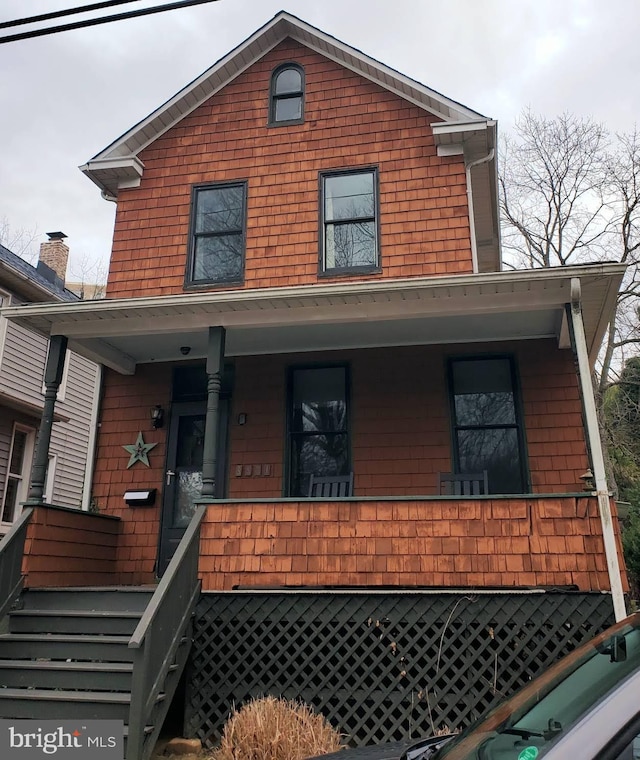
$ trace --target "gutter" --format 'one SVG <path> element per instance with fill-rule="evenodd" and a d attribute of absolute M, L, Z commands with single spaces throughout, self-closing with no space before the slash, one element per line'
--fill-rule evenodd
<path fill-rule="evenodd" d="M 470 235 L 471 242 L 472 262 L 473 272 L 478 274 L 479 268 L 478 262 L 477 243 L 475 225 L 475 217 L 473 205 L 473 199 L 471 177 L 471 170 L 477 166 L 492 160 L 495 154 L 493 147 L 487 155 L 471 162 L 465 164 L 467 194 L 469 211 Z"/>

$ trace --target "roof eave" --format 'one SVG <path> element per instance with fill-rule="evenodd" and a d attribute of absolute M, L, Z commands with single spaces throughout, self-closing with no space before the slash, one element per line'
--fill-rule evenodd
<path fill-rule="evenodd" d="M 103 190 L 115 196 L 119 187 L 132 186 L 131 170 L 137 154 L 243 72 L 283 40 L 290 37 L 411 102 L 447 122 L 458 122 L 483 120 L 482 115 L 456 102 L 383 64 L 286 12 L 281 12 L 266 24 L 148 116 L 129 130 L 80 168 Z M 114 162 L 110 169 L 117 174 L 109 177 L 100 172 L 105 161 Z M 125 162 L 121 167 L 116 166 L 118 159 Z"/>
<path fill-rule="evenodd" d="M 0 286 L 13 291 L 22 298 L 32 301 L 36 301 L 40 303 L 47 303 L 56 302 L 65 303 L 66 301 L 59 295 L 32 279 L 22 272 L 13 268 L 6 261 L 0 261 Z"/>

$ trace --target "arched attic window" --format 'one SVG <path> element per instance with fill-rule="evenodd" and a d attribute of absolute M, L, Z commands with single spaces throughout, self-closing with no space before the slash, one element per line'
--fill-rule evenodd
<path fill-rule="evenodd" d="M 273 71 L 271 79 L 269 123 L 273 125 L 302 122 L 304 114 L 304 70 L 296 63 L 287 63 L 280 66 Z"/>

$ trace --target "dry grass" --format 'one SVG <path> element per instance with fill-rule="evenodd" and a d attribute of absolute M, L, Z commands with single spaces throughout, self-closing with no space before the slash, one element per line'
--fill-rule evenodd
<path fill-rule="evenodd" d="M 253 700 L 231 715 L 224 728 L 220 746 L 209 757 L 213 760 L 299 760 L 333 752 L 341 748 L 341 738 L 322 715 L 316 714 L 305 704 L 268 696 L 260 699 Z"/>

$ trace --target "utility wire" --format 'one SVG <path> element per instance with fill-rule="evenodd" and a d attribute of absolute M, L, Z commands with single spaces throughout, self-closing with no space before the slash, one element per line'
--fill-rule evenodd
<path fill-rule="evenodd" d="M 38 37 L 90 26 L 102 24 L 156 13 L 218 1 L 219 0 L 178 0 L 178 1 L 155 7 L 135 10 L 103 17 L 65 24 L 47 28 L 0 37 L 0 44 Z"/>
<path fill-rule="evenodd" d="M 0 29 L 8 28 L 72 15 L 85 12 L 102 9 L 133 2 L 138 2 L 141 0 L 103 0 L 103 2 L 97 2 L 85 6 L 50 12 L 34 16 L 18 19 L 12 21 L 0 22 Z"/>

